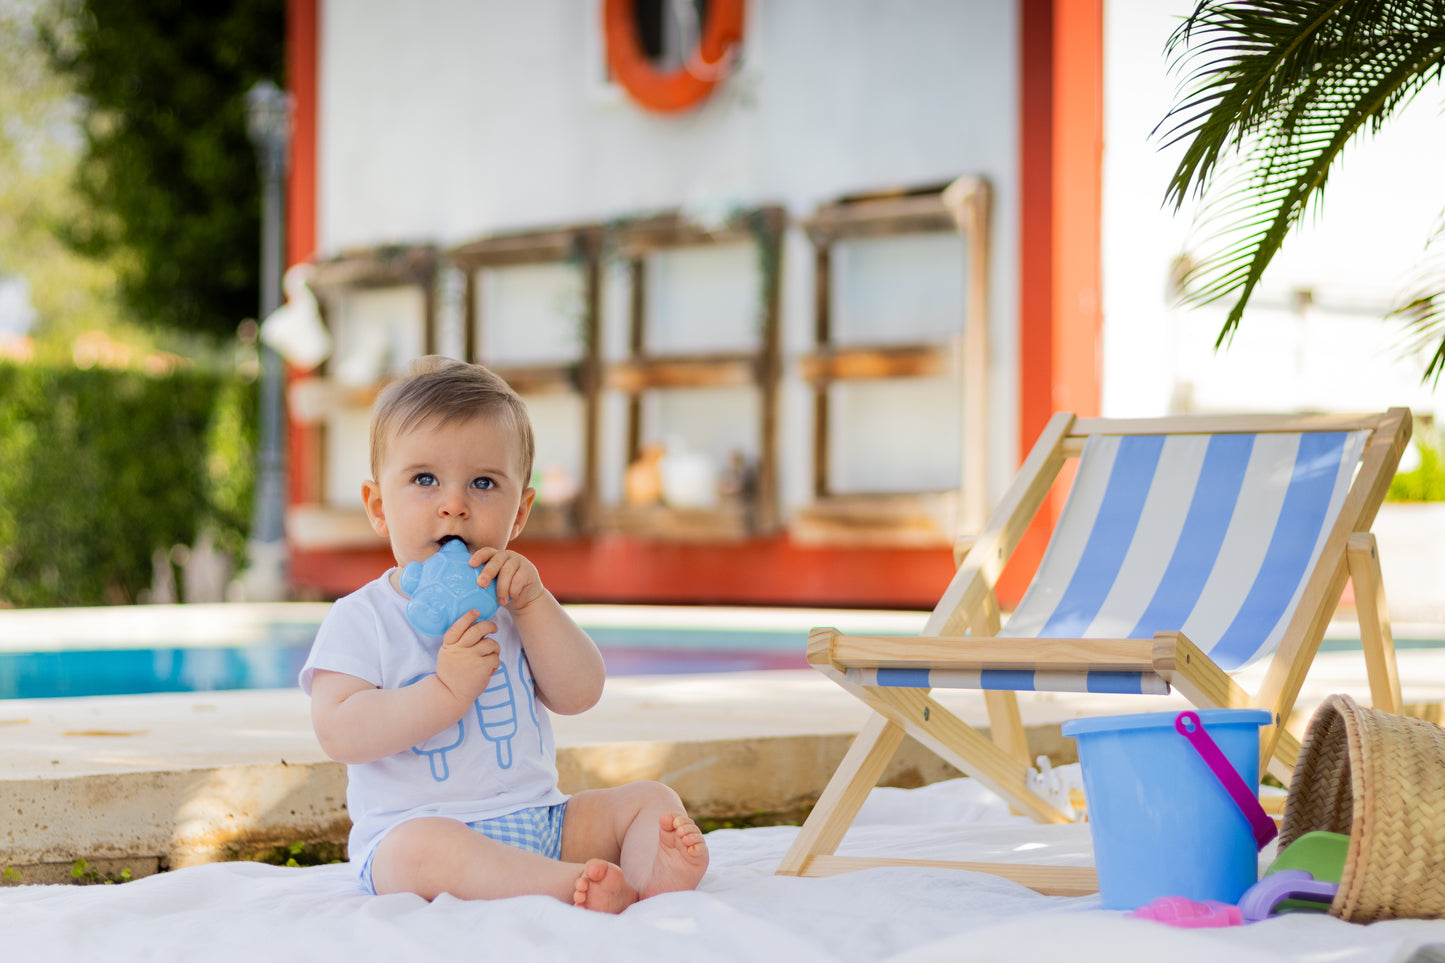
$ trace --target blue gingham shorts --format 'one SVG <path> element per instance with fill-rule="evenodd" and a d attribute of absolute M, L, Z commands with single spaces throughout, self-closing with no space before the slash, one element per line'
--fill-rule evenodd
<path fill-rule="evenodd" d="M 556 805 L 531 808 L 492 818 L 468 823 L 468 827 L 481 834 L 504 844 L 553 859 L 560 859 L 562 830 L 566 805 L 565 801 Z M 374 847 L 361 869 L 361 881 L 367 893 L 376 895 L 372 877 L 372 864 L 375 852 Z"/>
<path fill-rule="evenodd" d="M 560 859 L 562 827 L 566 802 L 547 807 L 537 807 L 467 824 L 471 829 L 504 844 L 553 859 Z"/>

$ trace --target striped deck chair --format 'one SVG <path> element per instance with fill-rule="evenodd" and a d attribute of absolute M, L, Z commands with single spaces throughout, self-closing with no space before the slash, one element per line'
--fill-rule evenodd
<path fill-rule="evenodd" d="M 1054 415 L 988 525 L 966 550 L 954 577 L 920 637 L 857 637 L 820 627 L 809 634 L 807 661 L 874 709 L 777 871 L 786 875 L 823 875 L 908 861 L 837 857 L 832 854 L 906 733 L 1040 822 L 1064 822 L 1070 817 L 1036 788 L 1015 692 L 1027 690 L 1181 694 L 1197 707 L 1263 707 L 1275 715 L 1261 733 L 1261 766 L 1288 781 L 1300 744 L 1284 727 L 1341 594 L 1352 577 L 1373 706 L 1399 712 L 1400 690 L 1371 525 L 1410 435 L 1408 409 L 1369 416 L 1256 416 L 1113 420 Z M 1079 457 L 1074 481 L 1037 573 L 1005 626 L 992 585 L 1069 457 Z M 1079 894 L 1097 890 L 1093 869 L 987 864 L 933 864 L 999 873 L 1046 893 Z M 928 696 L 933 686 L 981 689 L 987 706 L 991 739 L 966 724 Z M 1257 693 L 1248 693 L 1229 674 L 1266 657 L 1272 659 Z"/>

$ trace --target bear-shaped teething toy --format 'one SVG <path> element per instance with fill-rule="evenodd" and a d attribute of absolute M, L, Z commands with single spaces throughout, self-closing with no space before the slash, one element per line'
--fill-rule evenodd
<path fill-rule="evenodd" d="M 495 580 L 483 588 L 477 585 L 478 569 L 469 564 L 470 554 L 462 541 L 454 539 L 446 542 L 439 551 L 424 561 L 406 563 L 400 575 L 400 589 L 410 597 L 405 610 L 408 621 L 418 630 L 428 635 L 440 636 L 468 610 L 477 609 L 479 620 L 489 620 L 499 607 L 496 596 Z"/>

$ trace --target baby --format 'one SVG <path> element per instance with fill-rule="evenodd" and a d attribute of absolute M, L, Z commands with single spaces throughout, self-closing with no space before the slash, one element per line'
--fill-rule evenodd
<path fill-rule="evenodd" d="M 485 898 L 544 893 L 589 909 L 618 912 L 640 898 L 697 887 L 709 863 L 706 843 L 675 792 L 661 783 L 643 782 L 567 795 L 559 791 L 549 713 L 580 714 L 598 702 L 606 675 L 599 649 L 544 586 L 535 565 L 507 546 L 522 531 L 532 504 L 533 431 L 523 402 L 499 377 L 480 366 L 429 356 L 383 390 L 375 405 L 370 440 L 372 479 L 362 485 L 363 504 L 374 531 L 388 538 L 398 566 L 335 604 L 321 626 L 299 682 L 311 697 L 313 726 L 326 754 L 349 765 L 350 857 L 368 892 Z M 453 538 L 464 542 L 481 587 L 494 581 L 500 608 L 488 622 L 469 611 L 438 637 L 422 634 L 406 621 L 399 566 L 426 559 Z"/>

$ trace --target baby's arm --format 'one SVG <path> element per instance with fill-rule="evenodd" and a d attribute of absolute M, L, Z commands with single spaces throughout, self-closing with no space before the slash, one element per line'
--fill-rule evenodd
<path fill-rule="evenodd" d="M 494 622 L 472 622 L 477 616 L 475 609 L 461 617 L 447 632 L 438 659 L 437 672 L 411 685 L 385 690 L 350 674 L 321 670 L 314 672 L 311 694 L 313 727 L 323 750 L 333 759 L 350 764 L 367 763 L 415 746 L 459 721 L 485 689 L 498 664 L 499 646 L 487 633 L 496 631 Z"/>
<path fill-rule="evenodd" d="M 536 686 L 538 698 L 550 709 L 561 714 L 576 714 L 591 708 L 600 698 L 605 680 L 605 667 L 600 653 L 593 641 L 543 585 L 536 568 L 527 558 L 513 551 L 484 548 L 473 554 L 471 564 L 480 567 L 478 582 L 483 586 L 495 578 L 498 600 L 511 614 L 524 647 Z"/>

